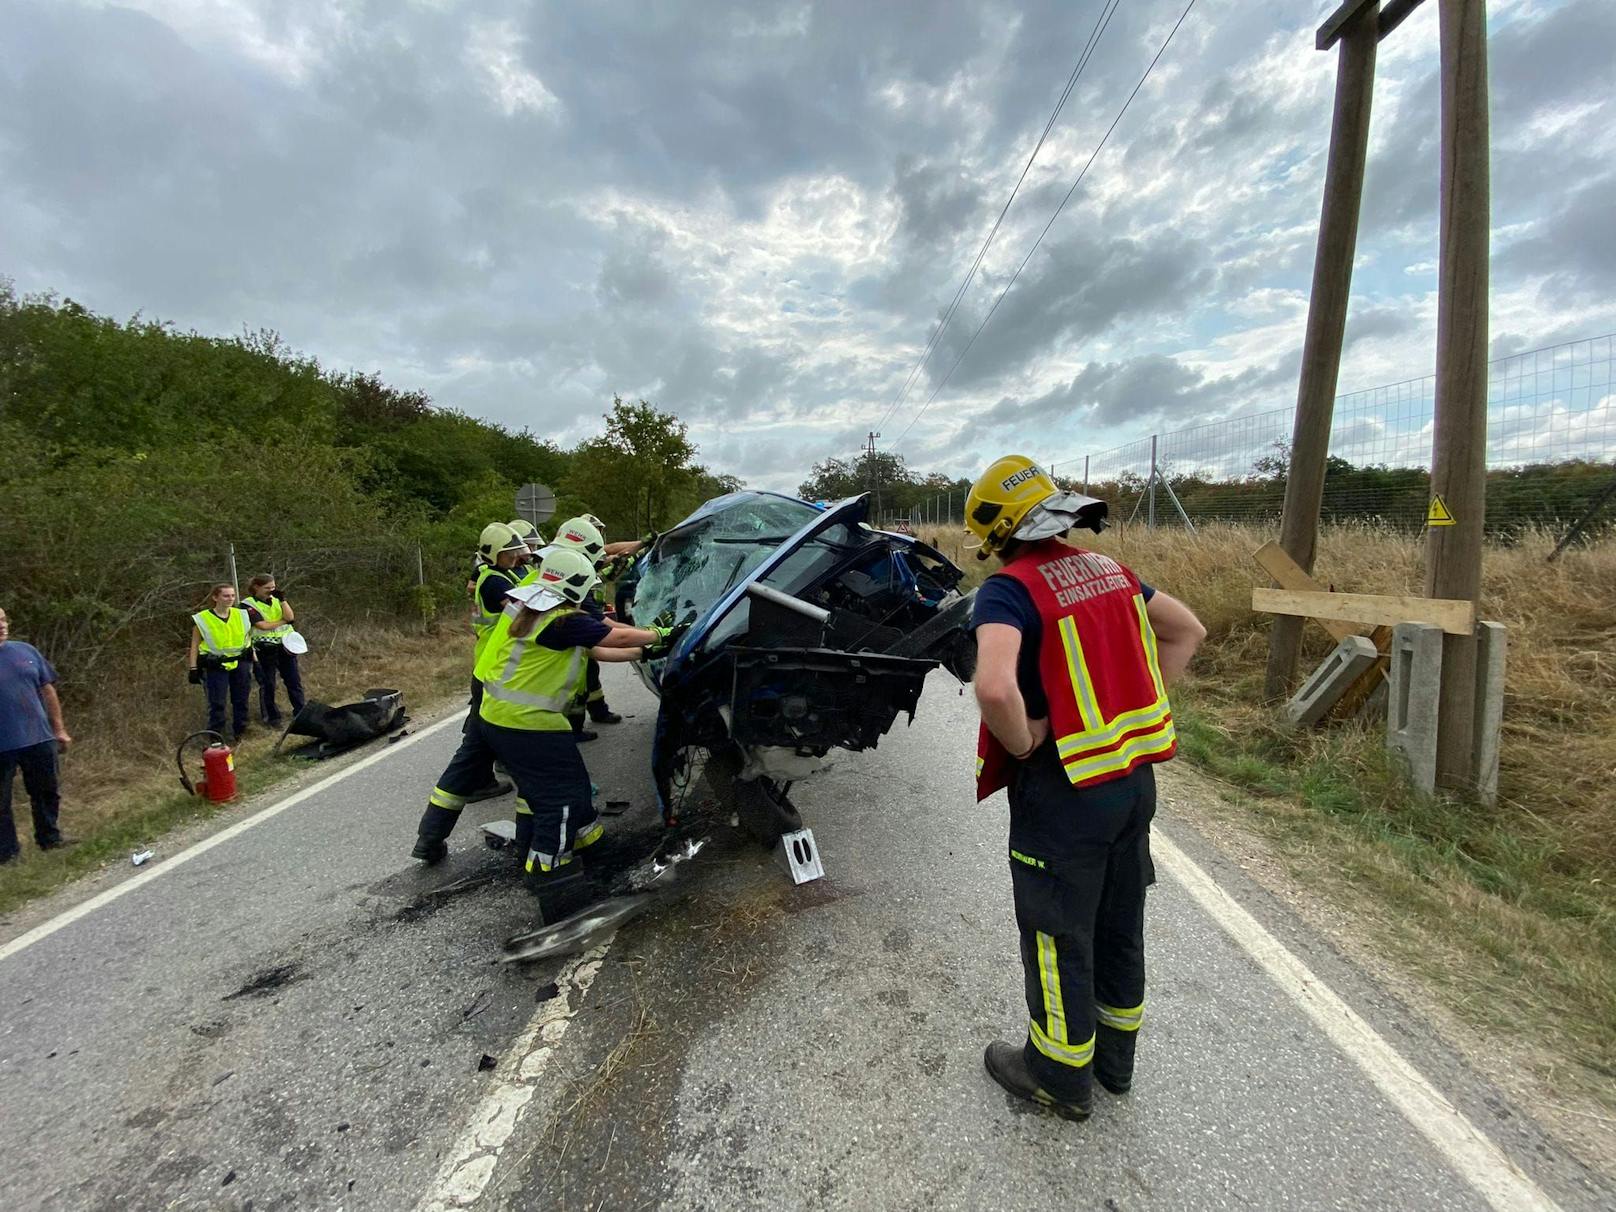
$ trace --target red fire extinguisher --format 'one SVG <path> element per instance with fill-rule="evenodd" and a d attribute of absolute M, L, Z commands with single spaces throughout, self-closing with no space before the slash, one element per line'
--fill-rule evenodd
<path fill-rule="evenodd" d="M 201 731 L 186 737 L 176 751 L 176 761 L 182 785 L 188 793 L 204 797 L 214 803 L 225 803 L 235 798 L 237 788 L 232 749 L 226 746 L 222 735 L 211 731 Z M 183 760 L 186 747 L 198 738 L 212 738 L 202 754 L 203 776 L 193 784 L 185 771 Z"/>

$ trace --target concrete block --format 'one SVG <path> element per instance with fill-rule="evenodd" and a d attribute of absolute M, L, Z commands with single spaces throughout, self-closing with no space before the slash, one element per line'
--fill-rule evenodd
<path fill-rule="evenodd" d="M 1476 689 L 1474 698 L 1473 781 L 1478 797 L 1489 806 L 1497 802 L 1501 726 L 1503 711 L 1507 638 L 1505 625 L 1495 622 L 1481 622 L 1477 631 Z"/>
<path fill-rule="evenodd" d="M 1387 747 L 1405 757 L 1414 787 L 1433 794 L 1436 784 L 1436 764 L 1443 642 L 1442 629 L 1431 624 L 1407 623 L 1395 626 L 1390 653 L 1390 686 L 1387 716 Z"/>
<path fill-rule="evenodd" d="M 794 883 L 799 885 L 822 877 L 824 873 L 822 862 L 810 828 L 782 834 L 777 853 Z"/>
<path fill-rule="evenodd" d="M 1333 652 L 1326 658 L 1281 711 L 1282 718 L 1293 727 L 1307 727 L 1318 723 L 1379 657 L 1373 642 L 1366 637 L 1353 635 L 1345 637 Z"/>

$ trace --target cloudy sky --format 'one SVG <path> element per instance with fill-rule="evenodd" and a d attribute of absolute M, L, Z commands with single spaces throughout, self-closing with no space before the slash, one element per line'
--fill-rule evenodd
<path fill-rule="evenodd" d="M 899 393 L 1007 197 L 1102 9 L 1104 0 L 837 0 L 831 3 L 440 0 L 0 0 L 0 276 L 122 317 L 139 311 L 212 334 L 268 327 L 332 367 L 370 369 L 455 407 L 569 443 L 593 431 L 613 392 L 647 398 L 687 420 L 709 464 L 762 487 L 793 488 L 816 459 L 854 453 L 873 426 L 916 467 L 968 474 L 1006 447 L 1057 460 L 1169 428 L 1292 402 L 1315 236 L 1336 57 L 1313 50 L 1313 31 L 1336 0 L 1201 0 L 1018 282 L 923 416 L 918 411 L 952 366 L 1182 11 L 1185 0 L 1122 0 L 952 323 L 906 396 Z M 1490 0 L 1494 195 L 1493 347 L 1499 354 L 1616 330 L 1616 93 L 1610 88 L 1616 5 L 1609 0 Z M 1343 391 L 1428 373 L 1435 339 L 1437 6 L 1432 0 L 1383 45 Z"/>

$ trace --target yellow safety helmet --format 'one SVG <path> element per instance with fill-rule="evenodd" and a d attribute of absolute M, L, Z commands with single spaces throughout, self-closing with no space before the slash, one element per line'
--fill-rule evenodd
<path fill-rule="evenodd" d="M 1075 527 L 1101 531 L 1106 524 L 1107 506 L 1102 501 L 1061 490 L 1051 477 L 1031 459 L 1022 455 L 1007 455 L 993 462 L 973 484 L 965 503 L 965 524 L 969 535 L 965 547 L 976 550 L 978 560 L 999 554 L 1011 539 L 1034 541 L 1059 535 Z"/>
<path fill-rule="evenodd" d="M 499 554 L 504 551 L 525 550 L 527 546 L 518 533 L 507 523 L 495 522 L 486 525 L 479 537 L 478 554 L 491 564 L 495 563 Z"/>
<path fill-rule="evenodd" d="M 553 546 L 541 562 L 537 575 L 537 581 L 540 586 L 557 594 L 569 603 L 576 605 L 583 602 L 599 580 L 592 562 L 579 550 L 573 547 Z"/>
<path fill-rule="evenodd" d="M 1006 455 L 994 461 L 973 484 L 966 499 L 964 514 L 966 529 L 975 541 L 967 540 L 966 548 L 977 550 L 977 558 L 984 559 L 1001 551 L 1033 507 L 1059 491 L 1053 480 L 1029 457 L 1022 455 Z"/>
<path fill-rule="evenodd" d="M 507 524 L 523 539 L 530 552 L 536 552 L 546 544 L 542 535 L 532 523 L 526 519 L 516 519 Z"/>
<path fill-rule="evenodd" d="M 555 546 L 570 548 L 580 551 L 588 558 L 592 566 L 604 556 L 604 540 L 598 528 L 585 517 L 580 516 L 563 523 L 558 529 L 553 542 Z"/>

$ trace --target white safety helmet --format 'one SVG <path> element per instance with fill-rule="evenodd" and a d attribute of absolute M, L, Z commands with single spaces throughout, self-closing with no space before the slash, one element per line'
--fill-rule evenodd
<path fill-rule="evenodd" d="M 576 547 L 551 547 L 539 565 L 537 584 L 543 589 L 551 591 L 575 606 L 585 601 L 599 579 L 592 562 Z"/>
<path fill-rule="evenodd" d="M 592 567 L 603 558 L 605 544 L 599 528 L 586 517 L 579 516 L 566 522 L 558 529 L 553 546 L 576 549 L 587 557 Z"/>

